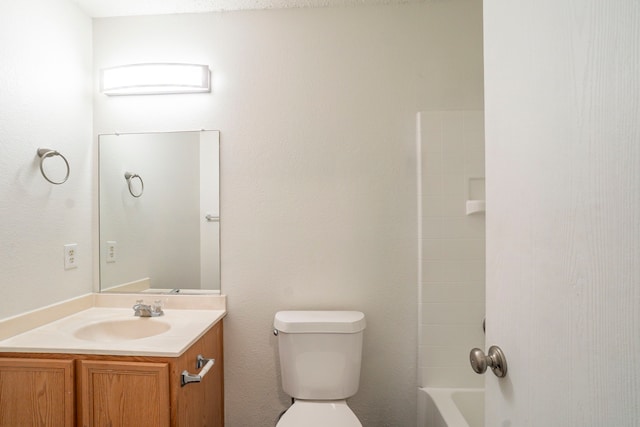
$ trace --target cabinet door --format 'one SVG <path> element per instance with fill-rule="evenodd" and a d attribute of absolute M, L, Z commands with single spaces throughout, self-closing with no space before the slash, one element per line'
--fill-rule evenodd
<path fill-rule="evenodd" d="M 79 390 L 80 396 L 78 418 L 82 426 L 87 427 L 100 426 L 123 427 L 132 427 L 151 426 L 158 427 L 169 426 L 170 414 L 168 364 L 162 363 L 94 361 L 82 360 L 80 364 Z"/>
<path fill-rule="evenodd" d="M 202 382 L 186 384 L 183 388 L 177 383 L 177 400 L 176 404 L 177 414 L 175 426 L 180 427 L 224 427 L 223 392 L 224 388 L 223 379 L 223 335 L 222 322 L 220 322 L 189 348 L 176 365 L 177 373 L 186 370 L 191 373 L 197 374 L 199 370 L 196 366 L 197 355 L 201 354 L 206 358 L 215 358 L 215 364 L 202 380 Z"/>
<path fill-rule="evenodd" d="M 55 427 L 59 426 L 72 427 L 74 423 L 73 366 L 73 360 L 63 360 L 0 358 L 0 426 L 5 427 L 28 426 L 41 427 L 48 426 Z"/>

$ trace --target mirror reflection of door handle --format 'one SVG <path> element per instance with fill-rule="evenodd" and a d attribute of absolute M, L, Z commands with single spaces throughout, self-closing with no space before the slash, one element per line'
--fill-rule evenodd
<path fill-rule="evenodd" d="M 479 374 L 483 374 L 486 370 L 489 366 L 496 376 L 502 378 L 506 376 L 507 372 L 507 365 L 506 358 L 502 350 L 496 346 L 491 346 L 486 357 L 482 350 L 478 348 L 472 349 L 470 353 L 470 363 L 474 371 Z"/>
<path fill-rule="evenodd" d="M 219 218 L 220 217 L 216 216 L 210 214 L 207 214 L 205 217 L 205 219 L 209 222 L 219 222 Z"/>

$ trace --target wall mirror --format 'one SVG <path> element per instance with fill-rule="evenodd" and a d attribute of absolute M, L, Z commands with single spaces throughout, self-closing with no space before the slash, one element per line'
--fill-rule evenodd
<path fill-rule="evenodd" d="M 220 291 L 219 152 L 219 131 L 188 131 L 184 132 L 166 132 L 99 135 L 99 233 L 100 255 L 100 288 L 102 292 L 158 292 L 191 293 Z"/>

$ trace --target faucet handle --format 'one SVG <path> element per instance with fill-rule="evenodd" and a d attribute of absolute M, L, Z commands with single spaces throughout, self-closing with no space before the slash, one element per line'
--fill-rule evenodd
<path fill-rule="evenodd" d="M 161 314 L 163 313 L 163 301 L 161 300 L 155 300 L 152 306 L 152 310 L 154 313 Z"/>
<path fill-rule="evenodd" d="M 134 311 L 134 315 L 140 317 L 144 316 L 143 315 L 144 304 L 142 299 L 138 299 L 132 308 Z"/>

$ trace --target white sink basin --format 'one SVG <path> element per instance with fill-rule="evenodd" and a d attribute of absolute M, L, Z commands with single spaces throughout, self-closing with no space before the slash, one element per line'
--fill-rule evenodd
<path fill-rule="evenodd" d="M 136 317 L 127 319 L 107 320 L 94 323 L 81 327 L 73 333 L 75 337 L 83 340 L 101 342 L 111 342 L 133 340 L 159 335 L 171 329 L 170 324 L 155 318 Z"/>
<path fill-rule="evenodd" d="M 162 295 L 165 316 L 146 318 L 135 317 L 131 307 L 137 299 L 144 298 L 143 294 L 106 294 L 90 294 L 57 306 L 47 307 L 16 319 L 0 320 L 0 352 L 82 354 L 165 357 L 179 357 L 210 328 L 226 315 L 226 297 L 218 295 Z"/>

